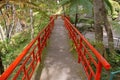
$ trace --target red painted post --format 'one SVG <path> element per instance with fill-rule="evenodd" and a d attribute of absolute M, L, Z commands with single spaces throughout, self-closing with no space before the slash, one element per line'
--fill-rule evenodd
<path fill-rule="evenodd" d="M 64 17 L 64 22 L 65 26 L 68 31 L 70 37 L 73 41 L 75 45 L 76 49 L 77 47 L 76 51 L 78 52 L 78 63 L 79 63 L 81 62 L 83 66 L 85 71 L 88 78 L 88 80 L 92 80 L 92 79 L 96 80 L 100 80 L 101 76 L 102 67 L 103 67 L 107 70 L 111 69 L 110 68 L 110 65 L 100 53 L 90 44 L 78 30 L 71 24 L 68 18 L 69 17 Z M 92 67 L 94 64 L 96 71 L 94 71 L 93 67 Z M 76 42 L 76 41 L 79 36 L 81 38 L 77 40 L 80 40 Z M 77 33 L 77 38 L 76 36 Z M 98 64 L 97 62 L 98 60 Z"/>
<path fill-rule="evenodd" d="M 89 79 L 91 80 L 92 78 L 92 73 L 90 71 Z"/>
<path fill-rule="evenodd" d="M 78 57 L 78 63 L 80 63 L 81 57 L 82 52 L 81 54 L 82 46 L 82 38 L 80 36 L 80 44 L 78 50 L 79 48 Z"/>
<path fill-rule="evenodd" d="M 41 62 L 41 52 L 40 54 L 41 50 L 41 46 L 40 42 L 41 40 L 39 35 L 38 40 L 38 45 L 37 43 L 38 49 L 38 62 Z"/>
<path fill-rule="evenodd" d="M 70 21 L 70 17 L 66 15 L 65 17 Z"/>
<path fill-rule="evenodd" d="M 37 61 L 35 60 L 34 49 L 32 52 L 33 61 L 34 61 Z M 32 69 L 34 70 L 35 69 L 35 65 L 34 62 L 33 62 Z"/>
<path fill-rule="evenodd" d="M 19 78 L 18 77 L 21 75 L 19 74 L 24 72 L 24 75 L 20 77 L 22 77 L 22 80 L 30 80 L 30 78 L 31 78 L 34 71 L 36 67 L 37 64 L 39 64 L 37 63 L 41 61 L 41 54 L 44 47 L 43 47 L 41 47 L 41 44 L 42 44 L 44 45 L 42 46 L 45 46 L 46 40 L 47 42 L 48 37 L 49 36 L 47 36 L 50 31 L 45 34 L 44 32 L 43 34 L 44 30 L 45 30 L 49 28 L 50 27 L 52 31 L 52 27 L 54 26 L 54 17 L 51 17 L 51 20 L 47 26 L 39 33 L 37 37 L 32 40 L 20 54 L 10 65 L 6 70 L 0 77 L 0 80 L 8 80 L 9 76 L 10 78 L 11 76 L 11 80 L 15 80 Z M 41 43 L 41 36 L 42 37 L 44 37 L 44 44 L 43 43 Z M 13 72 L 14 72 L 13 76 L 12 74 L 12 78 L 11 75 Z M 52 24 L 52 26 L 48 26 L 48 25 Z M 14 71 L 15 69 L 17 71 L 15 72 Z M 29 64 L 27 64 L 28 62 L 29 60 Z M 32 68 L 32 72 L 31 70 Z M 20 64 L 22 65 L 19 65 Z M 28 73 L 29 72 L 31 73 Z"/>
<path fill-rule="evenodd" d="M 101 76 L 102 69 L 102 65 L 99 61 L 98 64 L 96 72 L 95 79 L 96 80 L 100 80 Z"/>
<path fill-rule="evenodd" d="M 48 27 L 45 31 L 45 37 L 46 35 L 45 41 L 44 45 L 45 43 L 45 48 L 47 46 L 47 42 L 46 41 L 48 37 L 49 31 L 48 32 L 49 24 Z"/>
<path fill-rule="evenodd" d="M 27 80 L 30 80 L 30 78 L 25 68 L 26 67 L 23 68 L 24 74 Z"/>
<path fill-rule="evenodd" d="M 50 16 L 50 22 L 53 18 L 53 16 Z"/>

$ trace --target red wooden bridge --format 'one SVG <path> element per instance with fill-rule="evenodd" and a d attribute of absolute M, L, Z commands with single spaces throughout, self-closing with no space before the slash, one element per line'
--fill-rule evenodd
<path fill-rule="evenodd" d="M 41 64 L 42 57 L 42 53 L 44 49 L 47 44 L 47 42 L 51 36 L 50 36 L 54 27 L 54 23 L 58 16 L 51 16 L 50 19 L 50 21 L 46 27 L 39 33 L 37 37 L 32 40 L 21 53 L 11 64 L 6 70 L 0 77 L 0 80 L 31 80 L 32 76 L 33 76 L 37 65 L 40 64 Z M 69 37 L 73 42 L 75 46 L 76 52 L 77 50 L 78 60 L 78 64 L 80 64 L 83 66 L 84 72 L 86 73 L 87 79 L 85 80 L 101 80 L 102 67 L 103 68 L 107 69 L 105 70 L 110 70 L 110 65 L 105 59 L 84 37 L 70 22 L 69 19 L 69 17 L 61 16 L 64 22 L 64 25 L 69 36 Z M 64 80 L 62 79 L 54 79 L 57 80 Z M 53 79 L 46 79 L 49 80 L 55 80 Z M 76 80 L 76 79 L 68 79 L 71 80 Z M 78 79 L 77 80 L 81 80 L 82 79 Z M 53 75 L 55 74 L 53 73 L 52 73 Z M 46 77 L 45 75 L 44 77 Z"/>

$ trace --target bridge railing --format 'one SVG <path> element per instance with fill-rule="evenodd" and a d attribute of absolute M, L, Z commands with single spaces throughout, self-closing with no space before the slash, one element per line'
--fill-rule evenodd
<path fill-rule="evenodd" d="M 103 67 L 107 70 L 111 69 L 110 68 L 110 64 L 106 61 L 104 57 L 102 57 L 100 53 L 90 44 L 78 30 L 71 24 L 68 17 L 63 17 L 66 28 L 68 30 L 69 36 L 73 41 L 77 52 L 78 54 L 78 60 L 79 64 L 81 62 L 83 66 L 87 76 L 88 80 L 100 80 L 101 78 L 102 67 Z"/>
<path fill-rule="evenodd" d="M 37 65 L 37 64 L 41 62 L 42 54 L 42 52 L 44 48 L 46 45 L 46 43 L 49 37 L 51 32 L 54 25 L 54 20 L 55 16 L 51 16 L 53 17 L 50 17 L 50 21 L 48 25 L 39 33 L 37 37 L 32 40 L 27 46 L 20 54 L 10 65 L 6 70 L 0 77 L 0 80 L 30 80 L 30 78 L 31 78 L 34 71 Z"/>

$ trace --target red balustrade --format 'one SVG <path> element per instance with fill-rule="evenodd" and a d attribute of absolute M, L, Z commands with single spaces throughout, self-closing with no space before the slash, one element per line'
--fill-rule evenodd
<path fill-rule="evenodd" d="M 14 80 L 18 80 L 16 79 L 25 80 L 30 80 L 35 69 L 37 65 L 37 64 L 41 62 L 42 54 L 42 52 L 46 44 L 54 25 L 54 19 L 58 16 L 51 16 L 50 19 L 50 23 L 39 33 L 37 37 L 33 39 L 23 51 L 13 62 L 0 77 L 0 80 L 9 80 L 7 79 Z M 64 20 L 65 25 L 70 37 L 73 41 L 75 45 L 77 53 L 78 53 L 78 60 L 79 64 L 81 62 L 83 66 L 85 71 L 88 78 L 88 80 L 99 80 L 101 79 L 101 75 L 102 67 L 103 67 L 107 70 L 111 69 L 110 68 L 110 65 L 101 55 L 84 37 L 70 22 L 68 19 L 70 18 L 68 17 L 62 17 Z"/>
<path fill-rule="evenodd" d="M 69 35 L 69 36 L 73 41 L 76 48 L 76 50 L 78 54 L 78 60 L 79 64 L 81 62 L 83 66 L 87 76 L 88 80 L 99 80 L 101 79 L 101 75 L 102 67 L 103 67 L 107 70 L 111 69 L 110 68 L 110 64 L 106 61 L 104 57 L 102 57 L 100 53 L 90 44 L 78 30 L 72 25 L 68 19 L 70 18 L 66 17 L 63 16 L 62 18 L 64 19 L 65 26 L 68 31 Z"/>
<path fill-rule="evenodd" d="M 54 24 L 54 18 L 57 16 L 51 16 L 50 19 L 50 21 L 48 25 L 39 33 L 37 37 L 32 40 L 22 52 L 11 64 L 6 70 L 0 77 L 0 80 L 19 80 L 17 79 L 22 80 L 30 80 L 30 78 L 31 78 L 34 71 L 37 65 L 37 64 L 41 62 L 42 54 L 42 52 L 47 43 L 47 41 L 50 36 L 50 34 L 53 28 Z"/>

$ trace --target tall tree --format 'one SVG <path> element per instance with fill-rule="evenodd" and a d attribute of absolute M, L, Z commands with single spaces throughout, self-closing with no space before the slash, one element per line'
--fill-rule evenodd
<path fill-rule="evenodd" d="M 75 19 L 75 27 L 77 27 L 78 17 L 78 7 L 79 3 L 78 5 L 78 0 L 76 0 L 76 8 Z"/>
<path fill-rule="evenodd" d="M 100 46 L 99 48 L 98 48 L 101 53 L 103 53 L 103 48 L 104 50 L 103 43 L 103 28 L 102 24 L 103 20 L 102 22 L 102 16 L 104 15 L 101 14 L 102 8 L 102 4 L 103 6 L 102 0 L 93 0 L 94 10 L 94 20 L 95 34 L 95 38 L 97 43 L 98 41 L 99 45 L 103 45 L 101 47 L 103 47 L 101 51 Z"/>
<path fill-rule="evenodd" d="M 12 8 L 12 23 L 9 33 L 9 38 L 11 38 L 13 30 L 15 26 L 15 7 L 13 3 Z"/>
<path fill-rule="evenodd" d="M 30 7 L 30 22 L 31 34 L 31 39 L 35 38 L 34 37 L 34 33 L 33 20 L 33 11 Z M 32 1 L 30 0 L 29 0 L 30 2 Z"/>
<path fill-rule="evenodd" d="M 93 0 L 94 8 L 94 17 L 95 31 L 95 36 L 97 41 L 102 42 L 103 42 L 103 24 L 107 33 L 108 39 L 108 47 L 111 51 L 111 48 L 113 51 L 114 47 L 113 40 L 113 36 L 110 23 L 109 22 L 107 16 L 107 11 L 105 7 L 104 0 L 96 0 L 98 1 L 94 0 Z"/>
<path fill-rule="evenodd" d="M 112 26 L 109 21 L 107 15 L 107 11 L 105 7 L 104 1 L 102 0 L 102 11 L 101 9 L 102 18 L 105 29 L 107 33 L 108 39 L 108 47 L 111 51 L 111 53 L 114 51 L 112 51 L 114 48 L 114 43 L 112 30 Z"/>
<path fill-rule="evenodd" d="M 101 46 L 101 47 L 105 46 L 102 44 L 103 42 L 103 24 L 107 33 L 108 39 L 108 46 L 110 49 L 114 49 L 113 38 L 113 36 L 110 23 L 109 22 L 107 16 L 107 11 L 105 6 L 108 6 L 112 12 L 112 7 L 109 1 L 110 0 L 93 0 L 93 2 L 90 1 L 92 0 L 74 0 L 76 1 L 72 0 L 62 0 L 61 4 L 64 5 L 69 4 L 69 8 L 71 8 L 71 13 L 73 10 L 74 9 L 78 9 L 73 5 L 79 5 L 77 6 L 82 5 L 85 10 L 86 10 L 86 12 L 92 13 L 92 7 L 94 10 L 94 16 L 95 30 L 95 35 L 96 41 L 101 43 Z M 77 22 L 77 16 L 76 14 L 76 18 L 75 22 Z M 76 13 L 77 13 L 77 11 L 73 11 Z M 93 3 L 93 7 L 92 5 Z M 101 51 L 100 49 L 99 51 Z"/>
<path fill-rule="evenodd" d="M 62 0 L 61 3 L 62 6 L 68 5 L 70 6 L 66 8 L 69 8 L 70 13 L 69 11 L 70 16 L 71 15 L 74 14 L 75 18 L 74 16 L 75 21 L 74 22 L 76 27 L 78 21 L 79 9 L 78 7 L 80 6 L 85 7 L 83 8 L 87 11 L 85 12 L 91 12 L 92 6 L 91 2 L 88 0 Z"/>

